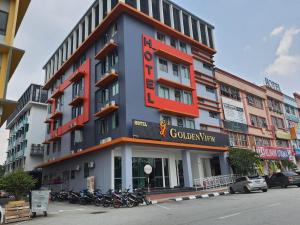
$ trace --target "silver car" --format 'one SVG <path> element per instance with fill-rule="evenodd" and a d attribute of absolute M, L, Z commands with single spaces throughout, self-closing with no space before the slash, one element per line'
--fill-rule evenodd
<path fill-rule="evenodd" d="M 234 183 L 230 185 L 230 193 L 234 194 L 235 192 L 244 193 L 249 193 L 253 191 L 257 191 L 260 190 L 264 192 L 267 192 L 268 189 L 267 184 L 264 178 L 259 176 L 245 176 L 243 177 L 237 178 L 235 182 Z"/>

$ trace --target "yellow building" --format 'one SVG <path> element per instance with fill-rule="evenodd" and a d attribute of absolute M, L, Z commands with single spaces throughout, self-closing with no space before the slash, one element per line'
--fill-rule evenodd
<path fill-rule="evenodd" d="M 0 0 L 0 128 L 15 108 L 16 102 L 8 100 L 6 98 L 7 85 L 17 67 L 23 56 L 24 51 L 13 46 L 14 39 L 16 35 L 25 14 L 30 3 L 30 0 Z"/>

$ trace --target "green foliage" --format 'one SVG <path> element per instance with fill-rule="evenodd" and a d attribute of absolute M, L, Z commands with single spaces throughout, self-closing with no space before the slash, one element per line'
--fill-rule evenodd
<path fill-rule="evenodd" d="M 17 171 L 11 173 L 3 177 L 0 181 L 0 189 L 4 190 L 10 194 L 15 196 L 16 200 L 20 199 L 30 191 L 35 185 L 37 181 L 30 176 L 30 175 L 25 172 L 21 170 L 17 170 Z"/>
<path fill-rule="evenodd" d="M 229 152 L 229 161 L 233 169 L 236 174 L 245 175 L 249 175 L 254 174 L 258 171 L 256 171 L 256 166 L 259 162 L 260 164 L 260 159 L 259 154 L 251 150 L 247 149 L 231 148 Z"/>
<path fill-rule="evenodd" d="M 0 165 L 0 178 L 2 178 L 4 176 L 5 172 L 5 166 L 4 165 Z"/>
<path fill-rule="evenodd" d="M 281 164 L 284 169 L 293 170 L 297 169 L 297 165 L 296 165 L 292 162 L 290 160 L 284 159 L 286 160 L 281 160 Z"/>

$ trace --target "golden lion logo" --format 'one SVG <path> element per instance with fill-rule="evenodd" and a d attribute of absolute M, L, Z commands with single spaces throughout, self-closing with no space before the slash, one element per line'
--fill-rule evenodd
<path fill-rule="evenodd" d="M 167 133 L 167 124 L 165 120 L 161 120 L 163 121 L 160 121 L 160 135 L 165 138 Z"/>

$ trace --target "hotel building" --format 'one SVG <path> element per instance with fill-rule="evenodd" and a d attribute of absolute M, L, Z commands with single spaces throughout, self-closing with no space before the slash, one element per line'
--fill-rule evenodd
<path fill-rule="evenodd" d="M 45 65 L 45 80 L 44 89 L 48 91 L 48 100 L 47 131 L 44 143 L 47 147 L 44 156 L 44 162 L 37 167 L 43 168 L 43 183 L 54 189 L 68 189 L 79 190 L 86 188 L 88 178 L 95 179 L 95 187 L 99 187 L 104 191 L 111 188 L 148 187 L 148 181 L 143 167 L 149 163 L 153 169 L 150 177 L 149 187 L 154 188 L 193 187 L 194 179 L 229 173 L 226 155 L 228 150 L 229 140 L 226 134 L 221 133 L 221 110 L 217 93 L 217 85 L 214 73 L 214 54 L 216 53 L 214 41 L 214 27 L 210 24 L 168 0 L 132 0 L 128 1 L 106 0 L 96 0 L 67 36 Z"/>
<path fill-rule="evenodd" d="M 1 0 L 0 3 L 0 128 L 9 116 L 14 110 L 17 104 L 16 102 L 6 99 L 7 86 L 9 81 L 13 75 L 17 67 L 23 56 L 24 51 L 13 46 L 14 39 L 17 33 L 24 16 L 30 3 L 30 0 Z"/>
<path fill-rule="evenodd" d="M 9 129 L 9 134 L 7 154 L 5 165 L 5 172 L 9 173 L 18 169 L 22 169 L 26 171 L 31 171 L 35 169 L 35 166 L 43 162 L 44 147 L 42 143 L 44 140 L 45 126 L 43 126 L 44 121 L 47 114 L 47 106 L 45 103 L 47 99 L 47 91 L 42 90 L 42 86 L 33 84 L 31 84 L 23 94 L 18 101 L 17 107 L 10 116 L 7 121 L 6 129 Z"/>

